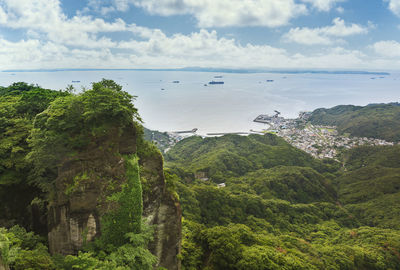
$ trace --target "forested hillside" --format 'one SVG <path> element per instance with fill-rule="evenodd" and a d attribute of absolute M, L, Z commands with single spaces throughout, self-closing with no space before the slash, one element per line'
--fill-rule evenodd
<path fill-rule="evenodd" d="M 268 134 L 264 136 L 254 135 L 246 137 L 231 135 L 215 138 L 190 137 L 180 142 L 166 154 L 167 165 L 170 169 L 168 176 L 174 180 L 181 202 L 184 216 L 182 262 L 183 269 L 396 269 L 400 267 L 399 192 L 400 147 L 369 147 L 357 148 L 344 154 L 345 166 L 330 160 L 319 161 L 292 147 L 276 136 Z"/>
<path fill-rule="evenodd" d="M 375 226 L 385 228 L 395 228 L 400 231 L 400 145 L 389 147 L 390 146 L 375 147 L 367 146 L 356 148 L 346 153 L 344 163 L 348 171 L 340 177 L 336 179 L 341 203 L 363 224 L 370 226 Z"/>
<path fill-rule="evenodd" d="M 34 119 L 37 114 L 45 110 L 49 105 L 53 101 L 58 97 L 66 97 L 71 95 L 67 92 L 44 89 L 34 85 L 30 85 L 21 82 L 12 84 L 8 87 L 0 87 L 0 224 L 20 224 L 31 229 L 43 232 L 44 223 L 40 224 L 41 218 L 33 215 L 41 215 L 41 205 L 34 204 L 35 211 L 26 216 L 26 210 L 34 198 L 43 198 L 43 193 L 39 188 L 32 184 L 33 178 L 31 172 L 33 168 L 32 163 L 26 158 L 31 149 L 28 138 L 33 127 Z M 40 222 L 32 222 L 32 219 Z"/>
<path fill-rule="evenodd" d="M 281 138 L 267 133 L 265 136 L 253 135 L 246 136 L 228 135 L 221 137 L 211 137 L 203 139 L 198 136 L 192 136 L 175 145 L 173 149 L 166 154 L 166 159 L 170 167 L 176 167 L 189 172 L 196 173 L 203 173 L 205 177 L 210 178 L 215 182 L 222 182 L 229 177 L 234 176 L 242 176 L 247 173 L 255 170 L 271 168 L 280 165 L 310 167 L 321 172 L 334 172 L 337 165 L 328 160 L 324 161 L 320 161 L 313 158 L 304 152 L 288 144 Z"/>
<path fill-rule="evenodd" d="M 181 219 L 179 202 L 166 185 L 161 154 L 155 146 L 145 141 L 140 117 L 133 103 L 134 98 L 113 81 L 103 79 L 80 93 L 75 94 L 69 91 L 55 91 L 24 83 L 15 83 L 0 90 L 0 269 L 152 269 L 156 267 L 179 268 L 179 262 L 176 256 L 180 249 Z M 166 214 L 169 219 L 161 219 Z"/>
<path fill-rule="evenodd" d="M 154 144 L 145 141 L 164 134 L 147 133 L 145 138 L 139 114 L 132 102 L 133 98 L 113 81 L 103 80 L 78 94 L 67 91 L 55 91 L 24 83 L 17 83 L 0 89 L 0 269 L 180 269 L 208 269 L 400 269 L 400 146 L 364 146 L 347 150 L 340 155 L 340 160 L 316 159 L 272 134 L 243 136 L 233 135 L 205 138 L 193 136 L 180 141 L 163 156 L 169 169 L 163 170 L 163 157 Z M 356 136 L 398 138 L 398 104 L 361 106 L 342 106 L 314 111 L 312 120 L 322 124 L 338 125 L 340 131 Z"/>
<path fill-rule="evenodd" d="M 342 105 L 327 109 L 321 108 L 314 111 L 313 112 L 309 120 L 314 124 L 327 125 L 333 125 L 338 127 L 338 131 L 342 134 L 348 133 L 352 136 L 384 139 L 388 141 L 400 141 L 400 103 L 390 103 L 388 104 L 371 104 L 365 107 L 349 105 Z"/>

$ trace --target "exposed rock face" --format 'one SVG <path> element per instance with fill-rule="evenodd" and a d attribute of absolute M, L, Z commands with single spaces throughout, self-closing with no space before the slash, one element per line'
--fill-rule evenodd
<path fill-rule="evenodd" d="M 119 191 L 122 184 L 126 182 L 124 162 L 120 155 L 125 154 L 135 153 L 136 149 L 135 130 L 132 125 L 131 129 L 126 129 L 122 135 L 118 136 L 116 131 L 111 131 L 108 136 L 103 138 L 80 153 L 72 158 L 67 158 L 58 169 L 58 176 L 55 182 L 55 187 L 54 192 L 49 204 L 48 221 L 49 231 L 48 235 L 50 251 L 53 253 L 68 254 L 76 254 L 85 241 L 92 241 L 100 232 L 100 219 L 104 213 L 113 208 L 112 204 L 105 199 L 113 192 Z"/>
<path fill-rule="evenodd" d="M 161 154 L 158 153 L 157 156 L 147 157 L 141 157 L 140 163 L 143 168 L 140 176 L 145 178 L 149 189 L 145 191 L 143 200 L 144 204 L 144 216 L 148 218 L 148 223 L 156 226 L 154 241 L 150 245 L 150 251 L 160 259 L 157 267 L 161 266 L 171 270 L 176 269 L 180 269 L 180 262 L 176 256 L 180 253 L 181 233 L 181 210 L 180 205 L 176 198 L 166 190 L 165 179 L 163 172 L 163 160 Z"/>
<path fill-rule="evenodd" d="M 126 182 L 125 169 L 125 162 L 120 156 L 137 152 L 137 137 L 141 135 L 134 126 L 125 129 L 121 135 L 113 131 L 72 158 L 67 158 L 58 169 L 58 176 L 55 182 L 55 188 L 49 203 L 48 222 L 49 231 L 48 236 L 51 253 L 68 254 L 76 254 L 82 247 L 85 241 L 90 242 L 101 233 L 101 217 L 116 206 L 106 200 L 107 196 L 120 190 L 122 184 Z M 166 189 L 165 180 L 163 172 L 163 163 L 161 154 L 157 153 L 146 157 L 140 157 L 141 175 L 147 181 L 146 185 L 148 190 L 143 193 L 144 208 L 143 212 L 149 223 L 156 226 L 154 239 L 149 248 L 159 259 L 158 266 L 162 266 L 168 269 L 180 269 L 179 261 L 176 257 L 180 251 L 181 231 L 181 212 L 179 203 Z"/>
<path fill-rule="evenodd" d="M 0 270 L 8 270 L 9 268 L 4 265 L 0 257 Z"/>

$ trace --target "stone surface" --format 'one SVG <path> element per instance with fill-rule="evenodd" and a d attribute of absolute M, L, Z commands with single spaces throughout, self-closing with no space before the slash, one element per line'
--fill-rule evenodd
<path fill-rule="evenodd" d="M 150 251 L 158 257 L 159 261 L 156 268 L 161 266 L 170 270 L 180 269 L 180 262 L 176 256 L 180 253 L 181 241 L 181 208 L 179 202 L 166 190 L 165 179 L 163 172 L 163 160 L 160 153 L 156 156 L 148 157 L 141 157 L 140 162 L 142 169 L 141 174 L 147 181 L 150 187 L 148 191 L 144 193 L 144 215 L 150 225 L 155 225 L 155 231 L 154 240 L 149 247 Z"/>
<path fill-rule="evenodd" d="M 85 241 L 92 241 L 95 237 L 100 235 L 100 220 L 102 215 L 114 207 L 113 203 L 107 201 L 106 198 L 112 193 L 120 190 L 121 185 L 126 182 L 124 161 L 121 157 L 122 154 L 128 154 L 135 153 L 136 149 L 136 131 L 133 125 L 130 129 L 126 129 L 120 136 L 117 131 L 111 130 L 109 134 L 95 142 L 92 142 L 89 147 L 72 158 L 67 159 L 58 167 L 58 176 L 55 182 L 55 188 L 49 203 L 48 220 L 48 224 L 49 230 L 48 235 L 50 252 L 62 254 L 76 254 L 81 248 Z"/>
<path fill-rule="evenodd" d="M 105 137 L 98 141 L 92 143 L 89 147 L 72 158 L 65 159 L 58 169 L 58 176 L 55 182 L 54 192 L 50 196 L 48 211 L 48 234 L 50 253 L 55 254 L 76 254 L 82 247 L 85 241 L 91 241 L 100 235 L 101 227 L 100 221 L 103 214 L 113 209 L 115 205 L 105 199 L 111 194 L 120 190 L 121 185 L 126 182 L 125 165 L 122 155 L 136 153 L 138 134 L 136 127 L 127 128 L 121 135 L 112 131 Z M 155 226 L 154 240 L 149 246 L 150 251 L 159 258 L 156 268 L 161 266 L 171 270 L 180 269 L 180 264 L 177 256 L 180 252 L 181 232 L 181 211 L 179 203 L 166 189 L 165 179 L 163 171 L 163 160 L 159 151 L 147 156 L 139 156 L 141 178 L 146 180 L 147 189 L 143 194 L 143 214 L 147 219 L 148 223 Z"/>

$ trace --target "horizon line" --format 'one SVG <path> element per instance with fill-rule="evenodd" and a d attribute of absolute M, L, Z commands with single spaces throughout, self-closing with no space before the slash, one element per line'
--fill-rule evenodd
<path fill-rule="evenodd" d="M 391 75 L 391 73 L 386 71 L 367 71 L 363 70 L 331 69 L 298 69 L 294 68 L 282 69 L 244 69 L 222 68 L 213 68 L 191 67 L 185 67 L 183 68 L 65 68 L 43 69 L 13 69 L 3 70 L 0 72 L 52 72 L 75 71 L 176 71 L 199 72 L 210 72 L 233 73 L 266 73 L 299 74 L 304 73 L 327 74 L 338 74 L 373 75 Z"/>

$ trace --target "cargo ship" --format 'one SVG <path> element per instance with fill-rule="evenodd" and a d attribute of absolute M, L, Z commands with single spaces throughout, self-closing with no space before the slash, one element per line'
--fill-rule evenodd
<path fill-rule="evenodd" d="M 222 81 L 212 81 L 208 83 L 212 85 L 217 84 L 224 84 L 224 82 Z"/>

